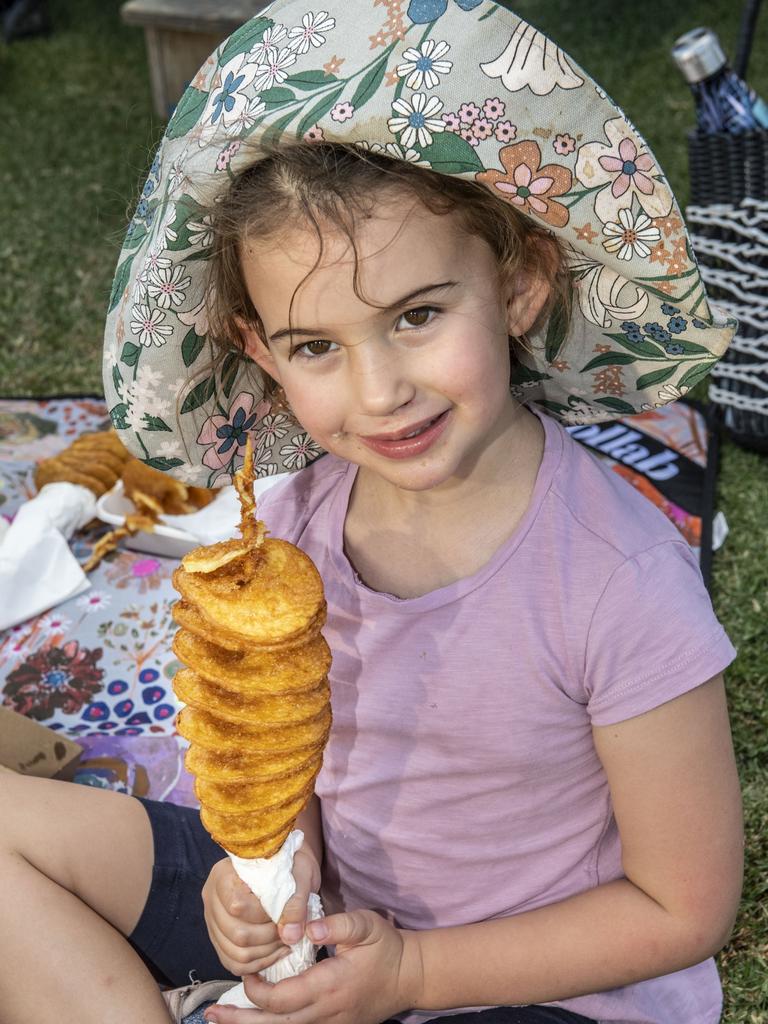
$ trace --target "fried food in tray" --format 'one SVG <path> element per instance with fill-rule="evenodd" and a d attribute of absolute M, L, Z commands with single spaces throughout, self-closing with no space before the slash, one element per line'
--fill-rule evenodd
<path fill-rule="evenodd" d="M 42 461 L 37 465 L 34 474 L 35 483 L 38 489 L 51 482 L 67 482 L 85 486 L 99 496 L 110 490 L 121 476 L 128 454 L 113 431 L 101 431 L 83 435 L 60 453 Z"/>
<path fill-rule="evenodd" d="M 166 473 L 159 471 L 130 456 L 123 469 L 122 476 L 125 494 L 133 500 L 137 494 L 153 499 L 164 514 L 177 515 L 189 514 L 207 505 L 216 494 L 214 490 L 188 486 Z"/>
<path fill-rule="evenodd" d="M 178 716 L 177 729 L 190 743 L 185 765 L 194 776 L 203 825 L 225 850 L 240 857 L 270 857 L 279 850 L 312 794 L 331 724 L 330 694 L 327 677 L 331 654 L 320 632 L 326 611 L 322 582 L 313 562 L 293 544 L 266 536 L 264 524 L 255 519 L 252 453 L 249 441 L 244 469 L 237 473 L 234 481 L 241 503 L 240 538 L 196 549 L 185 556 L 172 578 L 181 597 L 172 610 L 179 627 L 173 650 L 186 667 L 175 674 L 174 690 L 185 706 Z"/>
<path fill-rule="evenodd" d="M 128 453 L 114 430 L 110 429 L 105 431 L 96 431 L 80 435 L 70 446 L 70 450 L 77 450 L 96 449 L 102 454 L 110 453 L 123 461 L 128 457 Z"/>
<path fill-rule="evenodd" d="M 46 484 L 54 482 L 68 482 L 86 487 L 99 497 L 114 487 L 118 480 L 122 480 L 125 494 L 136 505 L 136 513 L 127 515 L 123 525 L 100 538 L 95 545 L 90 558 L 83 567 L 86 572 L 95 567 L 108 552 L 116 548 L 121 539 L 139 532 L 152 532 L 162 514 L 179 515 L 190 514 L 207 505 L 215 496 L 215 490 L 186 485 L 165 473 L 148 466 L 128 453 L 113 430 L 90 433 L 80 436 L 65 450 L 39 463 L 33 474 L 38 490 Z"/>

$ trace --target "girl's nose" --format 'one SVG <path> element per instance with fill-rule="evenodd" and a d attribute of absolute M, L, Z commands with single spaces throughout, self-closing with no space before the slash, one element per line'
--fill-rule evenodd
<path fill-rule="evenodd" d="M 351 369 L 352 383 L 357 404 L 360 411 L 369 415 L 382 416 L 389 415 L 410 402 L 416 391 L 403 360 L 390 350 L 384 351 L 376 345 L 365 346 L 361 345 L 356 352 L 357 356 Z M 360 350 L 367 347 L 368 351 L 364 353 Z"/>

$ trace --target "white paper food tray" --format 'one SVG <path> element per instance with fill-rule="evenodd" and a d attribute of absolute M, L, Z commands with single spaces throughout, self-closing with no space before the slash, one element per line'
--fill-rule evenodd
<path fill-rule="evenodd" d="M 234 487 L 228 485 L 221 488 L 209 505 L 189 515 L 189 533 L 180 526 L 187 516 L 165 516 L 174 523 L 166 522 L 157 525 L 153 532 L 141 532 L 127 537 L 120 543 L 131 549 L 172 558 L 180 558 L 188 552 L 201 544 L 209 544 L 237 536 L 240 516 L 240 507 Z M 133 503 L 125 494 L 123 483 L 120 479 L 111 490 L 98 499 L 96 507 L 98 518 L 114 527 L 123 527 L 127 515 L 137 511 Z M 263 493 L 288 478 L 291 474 L 283 473 L 255 479 L 254 492 L 257 502 Z"/>
<path fill-rule="evenodd" d="M 152 533 L 142 531 L 124 538 L 119 544 L 130 549 L 171 558 L 180 558 L 201 543 L 186 532 L 170 526 L 158 524 Z M 126 516 L 137 511 L 133 503 L 125 494 L 122 480 L 119 480 L 112 489 L 100 497 L 97 502 L 97 514 L 100 519 L 116 528 L 124 526 Z"/>

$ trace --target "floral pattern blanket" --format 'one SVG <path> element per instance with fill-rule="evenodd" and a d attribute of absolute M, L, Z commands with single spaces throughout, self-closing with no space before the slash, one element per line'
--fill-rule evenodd
<path fill-rule="evenodd" d="M 0 634 L 0 693 L 2 703 L 78 741 L 84 750 L 75 778 L 77 782 L 191 806 L 196 805 L 191 778 L 182 767 L 185 742 L 173 728 L 178 705 L 170 684 L 179 663 L 170 649 L 175 628 L 170 609 L 177 596 L 170 579 L 178 561 L 120 548 L 109 554 L 90 576 L 92 588 L 45 613 Z M 679 402 L 629 419 L 567 429 L 658 506 L 701 555 L 704 569 L 709 556 L 708 532 L 714 476 L 709 460 L 711 435 L 705 417 L 695 407 Z M 0 514 L 10 521 L 18 507 L 36 493 L 32 472 L 36 462 L 66 448 L 79 434 L 110 426 L 106 404 L 99 398 L 0 399 Z M 80 531 L 70 542 L 75 555 L 83 563 L 106 527 Z"/>
<path fill-rule="evenodd" d="M 78 782 L 186 805 L 196 805 L 191 778 L 182 767 L 185 742 L 175 733 L 174 720 L 178 705 L 170 684 L 179 663 L 170 649 L 175 627 L 169 610 L 177 595 L 169 582 L 177 561 L 121 548 L 107 557 L 90 575 L 92 588 L 31 620 L 0 633 L 0 688 L 2 703 L 76 740 L 84 751 L 74 779 Z M 0 400 L 0 514 L 10 520 L 18 507 L 36 493 L 32 474 L 34 463 L 67 447 L 81 433 L 106 428 L 111 424 L 103 401 L 89 397 L 45 400 Z M 77 533 L 70 542 L 76 558 L 83 563 L 105 528 Z"/>

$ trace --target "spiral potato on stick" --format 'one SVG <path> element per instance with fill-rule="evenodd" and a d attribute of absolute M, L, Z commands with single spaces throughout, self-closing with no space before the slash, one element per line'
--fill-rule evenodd
<path fill-rule="evenodd" d="M 329 648 L 320 632 L 326 613 L 322 581 L 311 559 L 293 544 L 267 536 L 264 524 L 255 518 L 252 453 L 249 440 L 244 465 L 233 480 L 241 502 L 240 538 L 198 548 L 185 555 L 172 580 L 181 597 L 172 611 L 179 628 L 172 648 L 184 666 L 174 678 L 174 691 L 184 704 L 176 728 L 190 743 L 185 765 L 194 776 L 204 827 L 225 850 L 243 858 L 271 857 L 279 850 L 312 795 L 331 724 L 330 694 L 327 676 L 331 660 Z"/>

